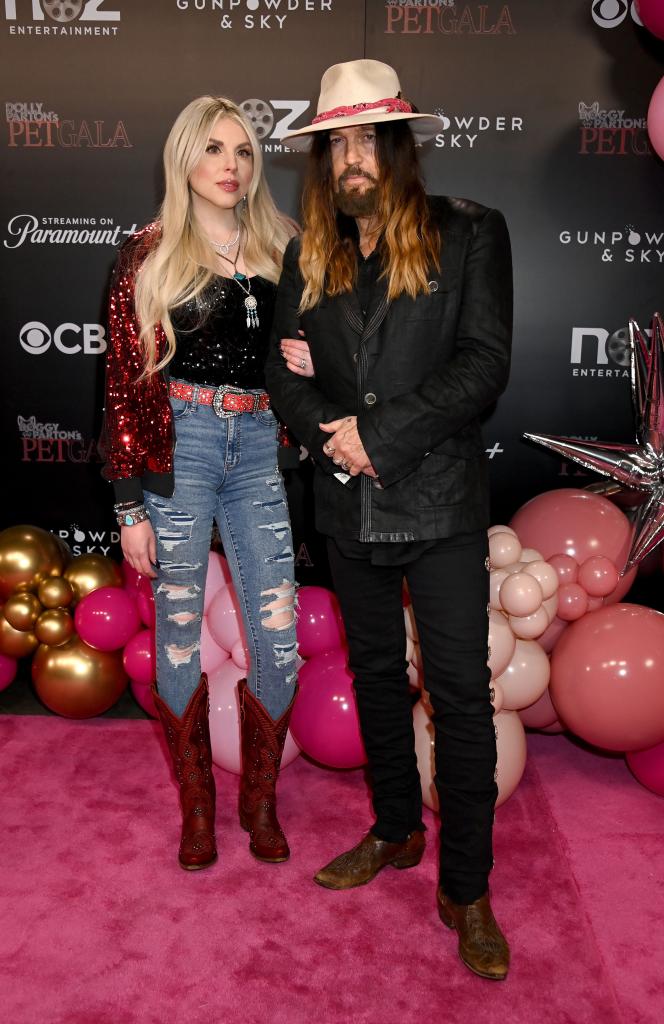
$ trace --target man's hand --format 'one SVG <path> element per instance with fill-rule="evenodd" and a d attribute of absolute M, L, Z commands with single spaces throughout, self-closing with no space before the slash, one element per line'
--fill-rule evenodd
<path fill-rule="evenodd" d="M 121 531 L 121 545 L 124 556 L 132 567 L 139 573 L 152 578 L 156 578 L 157 574 L 154 569 L 157 560 L 156 549 L 156 541 L 153 529 L 149 519 L 132 526 L 122 526 Z"/>
<path fill-rule="evenodd" d="M 334 420 L 328 423 L 319 423 L 319 428 L 325 432 L 331 435 L 323 446 L 324 453 L 333 460 L 334 464 L 353 477 L 363 473 L 376 479 L 377 475 L 370 461 L 358 433 L 356 416 L 349 416 L 342 419 Z"/>

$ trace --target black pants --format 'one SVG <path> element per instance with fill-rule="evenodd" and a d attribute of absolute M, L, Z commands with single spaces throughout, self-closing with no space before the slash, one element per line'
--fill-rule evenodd
<path fill-rule="evenodd" d="M 421 646 L 425 683 L 434 709 L 436 785 L 440 801 L 441 822 L 440 883 L 449 898 L 458 903 L 471 903 L 486 891 L 492 862 L 492 827 L 497 788 L 495 781 L 496 745 L 489 691 L 491 675 L 487 666 L 489 575 L 484 562 L 489 552 L 485 531 L 439 540 L 415 560 L 400 566 L 374 565 L 369 559 L 345 557 L 332 539 L 328 545 L 331 572 L 345 622 L 359 715 L 372 781 L 376 822 L 371 831 L 386 841 L 402 842 L 412 830 L 423 828 L 421 790 L 415 754 L 412 708 L 406 671 L 405 650 L 406 641 L 402 594 L 404 576 L 408 583 Z"/>

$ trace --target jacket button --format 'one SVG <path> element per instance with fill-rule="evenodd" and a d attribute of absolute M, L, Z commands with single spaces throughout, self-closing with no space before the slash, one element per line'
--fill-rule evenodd
<path fill-rule="evenodd" d="M 358 359 L 358 354 L 359 353 L 355 352 L 352 357 L 354 363 L 357 363 Z"/>
<path fill-rule="evenodd" d="M 364 401 L 367 406 L 372 406 L 376 403 L 377 399 L 375 394 L 371 392 L 364 395 Z"/>

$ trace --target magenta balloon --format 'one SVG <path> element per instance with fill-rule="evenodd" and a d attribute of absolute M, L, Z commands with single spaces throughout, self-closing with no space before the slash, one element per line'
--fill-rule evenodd
<path fill-rule="evenodd" d="M 137 606 L 142 623 L 147 627 L 153 629 L 155 625 L 155 606 L 153 589 L 149 578 L 145 576 L 140 576 L 137 592 Z"/>
<path fill-rule="evenodd" d="M 152 693 L 151 685 L 146 685 L 130 678 L 130 688 L 133 695 L 139 705 L 146 713 L 155 718 L 159 717 L 154 701 Z"/>
<path fill-rule="evenodd" d="M 618 571 L 611 560 L 603 556 L 598 555 L 587 558 L 579 568 L 578 582 L 590 597 L 605 597 L 615 590 L 619 580 Z"/>
<path fill-rule="evenodd" d="M 0 691 L 9 686 L 15 678 L 17 669 L 17 660 L 0 652 Z"/>
<path fill-rule="evenodd" d="M 210 551 L 208 559 L 208 564 L 204 597 L 204 610 L 207 611 L 212 600 L 217 592 L 232 583 L 232 579 L 229 567 L 226 558 L 222 555 L 216 552 Z"/>
<path fill-rule="evenodd" d="M 244 636 L 244 630 L 238 601 L 232 586 L 225 586 L 215 594 L 209 606 L 206 617 L 210 633 L 217 644 L 230 652 L 236 642 Z"/>
<path fill-rule="evenodd" d="M 664 39 L 664 5 L 661 0 L 636 0 L 636 6 L 637 12 L 645 28 L 659 39 Z"/>
<path fill-rule="evenodd" d="M 296 628 L 299 654 L 306 658 L 341 648 L 344 641 L 344 630 L 337 598 L 330 590 L 319 586 L 301 586 L 298 592 L 298 615 Z"/>
<path fill-rule="evenodd" d="M 626 754 L 626 760 L 629 767 L 638 781 L 647 788 L 660 796 L 664 796 L 664 742 L 644 750 L 631 751 Z"/>
<path fill-rule="evenodd" d="M 550 694 L 560 720 L 572 731 L 588 742 L 607 749 L 621 751 L 644 749 L 664 741 L 664 614 L 645 607 L 628 604 L 618 604 L 603 607 L 572 623 L 558 641 L 552 654 Z"/>
<path fill-rule="evenodd" d="M 366 756 L 360 733 L 358 714 L 352 685 L 353 677 L 347 667 L 347 653 L 344 648 L 312 656 L 301 669 L 299 675 L 299 693 L 291 718 L 291 729 L 298 745 L 309 756 L 323 765 L 338 768 L 357 768 L 366 762 Z"/>
<path fill-rule="evenodd" d="M 130 590 L 134 590 L 138 588 L 138 583 L 142 577 L 130 564 L 125 558 L 121 564 L 121 569 L 125 584 L 125 587 Z"/>
<path fill-rule="evenodd" d="M 77 605 L 74 616 L 76 629 L 81 639 L 96 650 L 111 651 L 124 647 L 140 627 L 140 619 L 135 603 L 127 592 L 122 588 L 108 586 L 99 588 L 85 596 Z"/>
<path fill-rule="evenodd" d="M 625 514 L 608 499 L 584 490 L 574 489 L 561 489 L 545 492 L 533 498 L 518 510 L 510 524 L 517 532 L 523 544 L 541 551 L 545 560 L 551 562 L 551 556 L 561 553 L 569 555 L 581 563 L 591 556 L 599 554 L 609 557 L 620 570 L 625 563 L 631 540 L 631 526 Z"/>
<path fill-rule="evenodd" d="M 123 664 L 126 672 L 130 679 L 145 687 L 149 687 L 155 680 L 156 670 L 156 663 L 154 647 L 155 638 L 152 630 L 144 629 L 134 635 L 126 644 L 123 654 Z"/>
<path fill-rule="evenodd" d="M 584 588 L 577 583 L 567 583 L 560 586 L 558 592 L 558 605 L 557 616 L 564 621 L 573 621 L 578 619 L 586 613 L 588 609 L 588 596 Z"/>

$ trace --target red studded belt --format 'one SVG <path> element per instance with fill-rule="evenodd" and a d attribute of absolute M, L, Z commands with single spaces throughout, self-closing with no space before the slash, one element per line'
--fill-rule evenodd
<path fill-rule="evenodd" d="M 193 401 L 198 404 L 211 405 L 214 411 L 219 417 L 224 418 L 247 412 L 253 413 L 270 409 L 270 400 L 267 392 L 254 392 L 227 385 L 216 388 L 210 388 L 175 380 L 171 380 L 169 384 L 169 393 L 171 397 L 186 401 Z"/>

